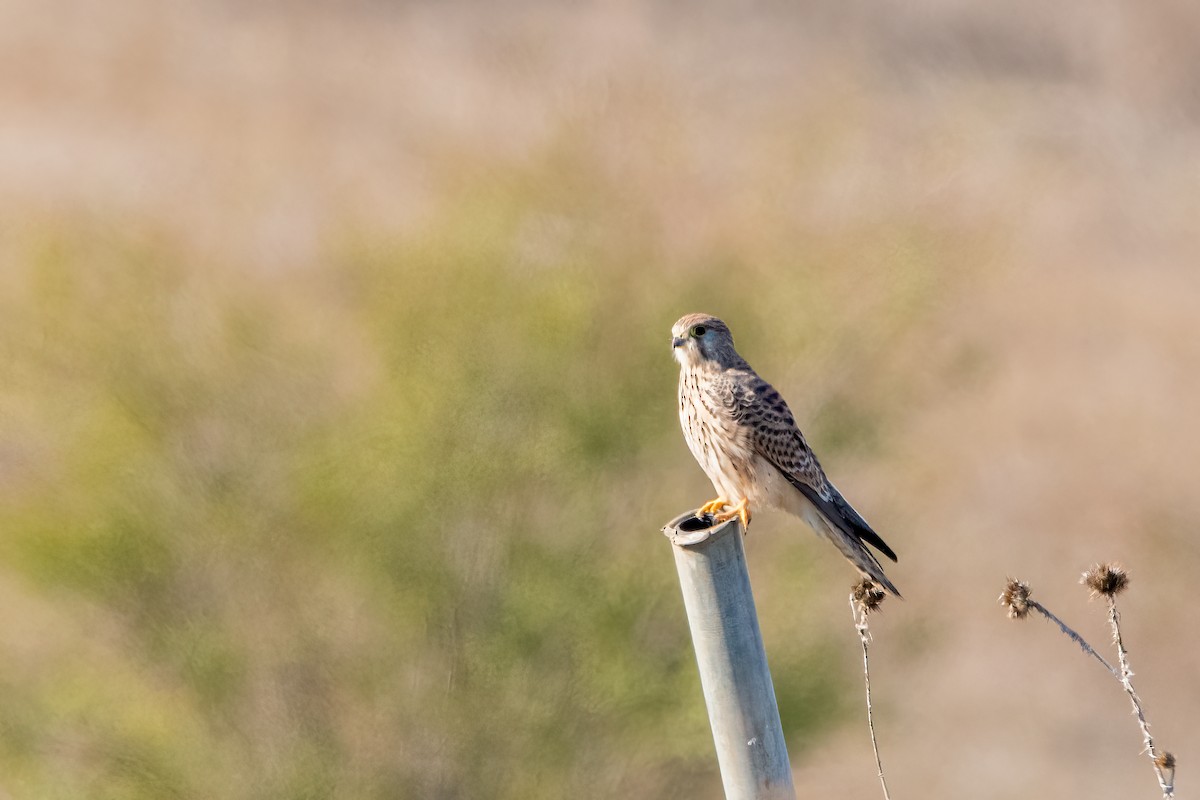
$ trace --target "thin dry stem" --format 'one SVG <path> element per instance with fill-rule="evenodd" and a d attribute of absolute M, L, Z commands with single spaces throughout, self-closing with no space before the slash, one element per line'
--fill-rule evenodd
<path fill-rule="evenodd" d="M 1031 591 L 1028 583 L 1009 577 L 1005 588 L 999 599 L 1000 603 L 1007 608 L 1009 617 L 1015 619 L 1025 619 L 1031 610 L 1035 610 L 1045 618 L 1055 623 L 1061 631 L 1080 646 L 1085 653 L 1097 659 L 1112 675 L 1117 676 L 1117 671 L 1086 642 L 1082 637 L 1046 608 L 1031 597 Z"/>
<path fill-rule="evenodd" d="M 1030 598 L 1026 600 L 1029 607 L 1036 611 L 1057 625 L 1063 633 L 1080 646 L 1084 653 L 1093 657 L 1098 661 L 1115 677 L 1120 678 L 1118 671 L 1097 652 L 1090 645 L 1086 640 L 1063 622 L 1063 621 L 1037 601 Z"/>
<path fill-rule="evenodd" d="M 1174 798 L 1174 758 L 1167 759 L 1156 751 L 1146 718 L 1143 711 L 1140 699 L 1135 691 L 1131 681 L 1132 673 L 1129 664 L 1127 651 L 1124 646 L 1120 630 L 1120 616 L 1117 610 L 1115 600 L 1116 593 L 1105 593 L 1109 610 L 1108 618 L 1113 631 L 1113 640 L 1117 650 L 1121 670 L 1117 676 L 1131 700 L 1133 711 L 1138 720 L 1145 746 L 1145 750 L 1153 764 L 1164 799 Z M 1169 773 L 1163 768 L 1169 764 Z"/>
<path fill-rule="evenodd" d="M 852 591 L 850 601 L 855 627 L 858 633 L 862 649 L 865 681 L 867 718 L 878 775 L 885 800 L 891 800 L 882 764 L 873 721 L 873 712 L 871 694 L 868 647 L 870 640 L 870 636 L 867 618 L 870 608 L 857 599 Z"/>
<path fill-rule="evenodd" d="M 1120 668 L 1115 668 L 1101 656 L 1077 633 L 1041 604 L 1031 598 L 1027 584 L 1010 578 L 999 601 L 1008 608 L 1009 617 L 1020 619 L 1028 615 L 1030 610 L 1034 610 L 1057 625 L 1063 633 L 1080 646 L 1086 654 L 1096 659 L 1121 683 L 1129 697 L 1143 736 L 1145 750 L 1152 762 L 1165 800 L 1174 798 L 1175 757 L 1169 752 L 1157 752 L 1139 698 L 1132 685 L 1127 651 L 1124 647 L 1119 625 L 1120 616 L 1115 603 L 1116 596 L 1128 586 L 1128 575 L 1120 565 L 1114 564 L 1097 565 L 1083 575 L 1081 581 L 1091 589 L 1093 597 L 1106 597 L 1109 610 L 1109 620 L 1113 633 L 1113 640 L 1117 649 Z"/>

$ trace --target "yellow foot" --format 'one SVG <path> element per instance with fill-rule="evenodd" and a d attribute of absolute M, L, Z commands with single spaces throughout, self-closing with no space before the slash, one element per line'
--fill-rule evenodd
<path fill-rule="evenodd" d="M 719 497 L 702 505 L 697 511 L 697 516 L 702 516 L 706 514 L 715 514 L 728 503 L 724 498 Z"/>
<path fill-rule="evenodd" d="M 744 533 L 748 532 L 748 528 L 751 516 L 747 498 L 743 498 L 740 502 L 729 511 L 719 513 L 714 516 L 714 522 L 719 523 L 727 521 L 735 517 L 739 518 L 742 524 Z"/>

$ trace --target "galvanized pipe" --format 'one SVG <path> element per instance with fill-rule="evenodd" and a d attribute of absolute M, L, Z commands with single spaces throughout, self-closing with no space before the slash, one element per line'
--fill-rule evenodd
<path fill-rule="evenodd" d="M 671 541 L 694 646 L 727 800 L 795 800 L 789 761 L 747 571 L 741 523 L 736 519 L 711 527 L 691 511 L 675 519 L 662 529 Z"/>

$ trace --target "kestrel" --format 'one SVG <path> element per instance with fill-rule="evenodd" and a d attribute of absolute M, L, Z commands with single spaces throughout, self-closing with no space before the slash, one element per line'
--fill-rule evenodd
<path fill-rule="evenodd" d="M 713 514 L 718 522 L 737 517 L 748 527 L 751 507 L 780 508 L 804 519 L 815 532 L 831 541 L 861 573 L 899 597 L 867 543 L 895 562 L 896 554 L 842 496 L 826 476 L 781 395 L 736 352 L 729 327 L 717 317 L 696 313 L 684 316 L 672 327 L 672 349 L 681 366 L 678 396 L 680 420 L 688 447 L 714 486 L 719 497 L 701 507 L 700 513 Z"/>

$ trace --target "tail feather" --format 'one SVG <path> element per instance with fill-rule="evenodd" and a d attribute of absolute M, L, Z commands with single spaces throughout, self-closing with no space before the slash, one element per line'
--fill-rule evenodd
<path fill-rule="evenodd" d="M 850 505 L 833 485 L 829 484 L 829 498 L 823 497 L 811 487 L 801 482 L 792 482 L 812 504 L 816 519 L 807 520 L 816 532 L 828 538 L 851 563 L 866 577 L 876 582 L 897 597 L 902 596 L 893 583 L 887 578 L 879 561 L 865 546 L 871 545 L 893 561 L 898 561 L 896 554 Z"/>
<path fill-rule="evenodd" d="M 879 561 L 866 547 L 859 538 L 839 528 L 821 514 L 822 530 L 818 529 L 818 533 L 824 534 L 856 568 L 865 577 L 870 579 L 898 597 L 902 597 L 901 593 L 885 574 Z"/>
<path fill-rule="evenodd" d="M 845 499 L 836 488 L 830 485 L 832 497 L 831 502 L 840 519 L 846 523 L 852 533 L 864 542 L 874 547 L 884 555 L 894 562 L 898 561 L 896 554 Z"/>

